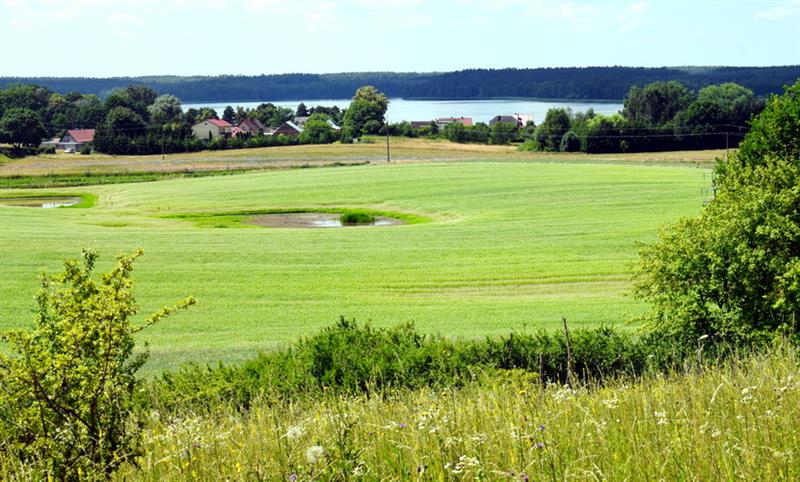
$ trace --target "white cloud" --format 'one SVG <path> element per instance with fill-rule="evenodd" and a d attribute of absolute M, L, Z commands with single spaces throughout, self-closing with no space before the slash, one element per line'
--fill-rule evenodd
<path fill-rule="evenodd" d="M 363 7 L 377 9 L 386 9 L 405 8 L 419 6 L 425 1 L 423 0 L 356 0 L 356 4 Z"/>
<path fill-rule="evenodd" d="M 647 18 L 646 15 L 650 8 L 649 2 L 645 0 L 641 0 L 633 3 L 628 6 L 619 14 L 617 19 L 619 26 L 619 30 L 624 32 L 632 30 L 646 23 Z"/>
<path fill-rule="evenodd" d="M 788 19 L 792 19 L 796 20 L 800 19 L 800 0 L 790 0 L 767 10 L 762 10 L 758 11 L 754 14 L 754 18 L 758 20 L 776 21 L 780 21 Z"/>
<path fill-rule="evenodd" d="M 108 15 L 107 19 L 109 23 L 117 25 L 123 25 L 127 26 L 136 25 L 140 26 L 144 24 L 144 20 L 140 17 L 123 11 L 115 11 Z"/>

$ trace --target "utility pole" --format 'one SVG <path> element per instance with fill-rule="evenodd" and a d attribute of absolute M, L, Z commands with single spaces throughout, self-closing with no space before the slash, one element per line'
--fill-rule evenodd
<path fill-rule="evenodd" d="M 164 127 L 162 127 L 162 141 L 161 145 L 162 155 L 162 161 L 164 160 L 165 156 L 165 136 Z"/>
<path fill-rule="evenodd" d="M 726 137 L 726 152 L 725 159 L 727 162 L 728 158 L 729 140 L 729 133 L 726 126 L 725 139 Z"/>
<path fill-rule="evenodd" d="M 390 152 L 389 127 L 388 120 L 387 118 L 385 126 L 386 140 L 387 163 L 390 163 Z"/>

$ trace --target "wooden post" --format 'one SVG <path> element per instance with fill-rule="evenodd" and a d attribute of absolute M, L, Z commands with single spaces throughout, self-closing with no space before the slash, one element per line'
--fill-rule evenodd
<path fill-rule="evenodd" d="M 573 361 L 571 345 L 571 341 L 568 328 L 567 321 L 567 317 L 562 317 L 565 339 L 566 348 L 567 352 L 567 381 L 570 387 L 574 389 L 574 382 Z"/>

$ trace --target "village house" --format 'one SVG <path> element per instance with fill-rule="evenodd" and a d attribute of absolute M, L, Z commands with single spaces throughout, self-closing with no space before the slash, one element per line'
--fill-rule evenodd
<path fill-rule="evenodd" d="M 198 139 L 203 140 L 209 140 L 220 137 L 229 137 L 232 133 L 234 126 L 226 121 L 225 120 L 209 118 L 192 126 L 193 135 Z"/>
<path fill-rule="evenodd" d="M 308 116 L 298 116 L 291 121 L 287 121 L 272 132 L 272 135 L 279 135 L 296 136 L 303 132 L 304 126 L 308 119 Z M 330 119 L 326 120 L 334 131 L 339 131 L 341 128 Z"/>
<path fill-rule="evenodd" d="M 95 129 L 74 129 L 72 130 L 68 130 L 57 144 L 57 147 L 67 152 L 79 152 L 83 147 L 87 145 L 91 146 L 94 140 Z"/>
<path fill-rule="evenodd" d="M 472 118 L 468 117 L 445 117 L 443 118 L 438 118 L 435 122 L 440 130 L 444 129 L 445 126 L 449 124 L 459 123 L 465 126 L 473 126 L 473 122 Z"/>
<path fill-rule="evenodd" d="M 418 129 L 431 126 L 432 122 L 434 121 L 411 121 L 410 124 L 411 128 L 416 129 Z"/>
<path fill-rule="evenodd" d="M 257 119 L 252 119 L 248 118 L 242 120 L 237 126 L 241 132 L 253 135 L 257 135 L 264 134 L 266 130 L 265 126 Z"/>
<path fill-rule="evenodd" d="M 272 134 L 275 135 L 298 136 L 303 130 L 303 128 L 292 121 L 287 121 L 276 129 Z"/>
<path fill-rule="evenodd" d="M 515 124 L 518 128 L 524 127 L 529 122 L 533 122 L 534 118 L 532 114 L 515 114 L 511 115 L 498 115 L 493 117 L 489 122 L 490 126 L 495 124 L 499 122 Z"/>

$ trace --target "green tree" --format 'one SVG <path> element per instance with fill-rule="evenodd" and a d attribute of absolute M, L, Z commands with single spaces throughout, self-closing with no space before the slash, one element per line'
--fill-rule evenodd
<path fill-rule="evenodd" d="M 490 131 L 489 140 L 491 144 L 500 145 L 508 145 L 517 135 L 517 125 L 513 123 L 503 122 L 496 122 L 491 126 Z"/>
<path fill-rule="evenodd" d="M 636 290 L 639 295 L 652 303 L 653 309 L 649 317 L 652 326 L 660 333 L 678 337 L 689 343 L 704 335 L 718 341 L 748 341 L 781 329 L 798 334 L 797 314 L 800 304 L 800 162 L 800 80 L 782 95 L 770 98 L 764 112 L 754 119 L 751 130 L 742 143 L 739 152 L 717 166 L 716 195 L 699 217 L 684 219 L 665 229 L 656 243 L 641 247 Z"/>
<path fill-rule="evenodd" d="M 19 148 L 23 146 L 37 146 L 47 134 L 45 127 L 39 114 L 29 108 L 15 108 L 7 109 L 0 119 L 0 141 L 9 143 Z"/>
<path fill-rule="evenodd" d="M 43 112 L 48 106 L 51 93 L 48 89 L 36 85 L 18 84 L 11 84 L 4 90 L 0 90 L 0 114 L 9 109 L 15 108 L 28 109 L 38 113 Z"/>
<path fill-rule="evenodd" d="M 297 107 L 295 114 L 298 117 L 304 117 L 309 116 L 309 112 L 306 105 L 305 104 L 301 102 Z"/>
<path fill-rule="evenodd" d="M 563 152 L 575 152 L 580 151 L 581 147 L 581 141 L 579 137 L 574 131 L 569 131 L 564 134 L 560 142 L 560 146 L 559 150 Z"/>
<path fill-rule="evenodd" d="M 172 95 L 166 94 L 156 98 L 153 103 L 148 108 L 151 122 L 158 126 L 163 126 L 167 124 L 172 124 L 180 122 L 183 117 L 183 112 L 180 99 Z"/>
<path fill-rule="evenodd" d="M 372 86 L 363 86 L 357 90 L 349 106 L 345 112 L 343 120 L 344 126 L 349 128 L 354 137 L 359 137 L 364 134 L 373 134 L 378 132 L 384 123 L 384 117 L 387 110 L 389 102 L 387 97 Z"/>
<path fill-rule="evenodd" d="M 337 139 L 337 134 L 329 122 L 329 118 L 323 114 L 312 114 L 303 126 L 303 132 L 300 133 L 299 138 L 300 143 L 307 144 L 325 144 L 330 143 Z"/>
<path fill-rule="evenodd" d="M 142 252 L 138 251 L 130 256 L 120 256 L 116 267 L 95 282 L 92 275 L 97 255 L 84 251 L 82 264 L 75 260 L 66 260 L 63 273 L 55 276 L 43 276 L 41 289 L 37 297 L 38 307 L 33 331 L 9 331 L 2 336 L 16 356 L 0 355 L 0 450 L 9 453 L 39 473 L 33 478 L 44 480 L 53 477 L 59 480 L 94 480 L 108 477 L 122 464 L 140 454 L 139 430 L 132 416 L 134 394 L 141 382 L 135 374 L 147 359 L 146 352 L 133 356 L 134 334 L 144 328 L 156 323 L 171 313 L 194 303 L 194 298 L 188 298 L 171 308 L 164 308 L 151 316 L 140 326 L 133 326 L 129 320 L 138 310 L 131 289 L 130 275 L 134 261 Z"/>
<path fill-rule="evenodd" d="M 223 112 L 222 119 L 229 123 L 233 124 L 235 120 L 236 114 L 236 112 L 232 106 L 228 105 L 224 110 Z"/>
<path fill-rule="evenodd" d="M 145 134 L 146 130 L 146 126 L 145 122 L 137 113 L 130 109 L 125 107 L 115 107 L 109 111 L 104 121 L 96 129 L 94 144 L 97 151 L 112 154 L 121 154 L 132 153 L 132 141 L 136 138 Z"/>
<path fill-rule="evenodd" d="M 633 123 L 645 126 L 660 126 L 671 122 L 676 115 L 693 101 L 694 95 L 682 83 L 675 81 L 657 82 L 648 84 L 644 88 L 632 87 L 624 100 L 623 116 Z"/>
<path fill-rule="evenodd" d="M 445 138 L 453 142 L 460 142 L 458 143 L 466 142 L 467 136 L 466 129 L 464 125 L 458 122 L 455 122 L 444 125 L 443 132 Z"/>
<path fill-rule="evenodd" d="M 157 99 L 157 94 L 153 89 L 143 85 L 129 85 L 128 87 L 115 90 L 110 94 L 106 100 L 106 110 L 110 111 L 116 107 L 125 107 L 133 111 L 146 121 L 149 121 L 149 116 L 148 107 Z"/>
<path fill-rule="evenodd" d="M 563 137 L 570 129 L 571 125 L 571 110 L 563 108 L 552 108 L 547 111 L 544 121 L 534 130 L 534 137 L 543 150 L 554 151 L 560 150 L 560 144 Z"/>

